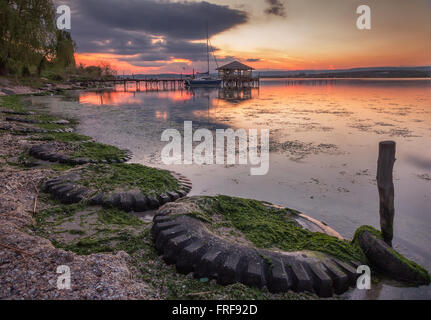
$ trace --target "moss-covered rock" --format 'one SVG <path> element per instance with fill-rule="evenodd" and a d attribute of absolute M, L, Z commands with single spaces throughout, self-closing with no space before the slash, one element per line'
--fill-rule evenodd
<path fill-rule="evenodd" d="M 116 160 L 118 161 L 127 157 L 129 153 L 128 151 L 120 149 L 114 146 L 104 144 L 95 142 L 82 142 L 77 146 L 76 150 L 71 153 L 71 158 L 86 158 L 98 161 L 107 160 Z"/>
<path fill-rule="evenodd" d="M 82 169 L 81 174 L 82 179 L 78 183 L 98 191 L 107 192 L 113 191 L 119 188 L 124 191 L 137 189 L 144 193 L 150 193 L 161 194 L 167 191 L 178 189 L 180 185 L 176 179 L 167 171 L 149 167 L 138 164 L 123 164 L 118 164 L 105 165 L 101 164 L 92 164 Z"/>
<path fill-rule="evenodd" d="M 427 270 L 421 266 L 405 257 L 384 242 L 381 232 L 370 226 L 361 226 L 355 233 L 352 243 L 360 247 L 372 265 L 385 275 L 394 279 L 415 285 L 428 285 L 431 281 L 430 275 Z"/>
<path fill-rule="evenodd" d="M 186 195 L 191 190 L 191 182 L 186 178 L 178 174 L 137 164 L 90 164 L 75 168 L 56 178 L 47 181 L 44 185 L 44 190 L 63 203 L 75 203 L 85 201 L 92 205 L 100 205 L 119 208 L 126 211 L 132 211 L 141 212 L 156 209 L 167 202 L 174 201 Z"/>
<path fill-rule="evenodd" d="M 78 164 L 95 163 L 99 162 L 104 163 L 121 163 L 125 162 L 131 158 L 131 153 L 127 150 L 122 150 L 116 147 L 95 142 L 82 140 L 86 136 L 64 135 L 59 138 L 65 140 L 70 139 L 66 142 L 58 142 L 32 146 L 29 150 L 29 154 L 37 158 L 53 162 L 57 162 L 73 164 Z"/>
<path fill-rule="evenodd" d="M 92 140 L 92 138 L 87 136 L 71 132 L 63 132 L 59 133 L 51 133 L 43 134 L 29 138 L 29 140 L 36 141 L 49 141 L 68 142 L 79 142 L 88 141 Z"/>

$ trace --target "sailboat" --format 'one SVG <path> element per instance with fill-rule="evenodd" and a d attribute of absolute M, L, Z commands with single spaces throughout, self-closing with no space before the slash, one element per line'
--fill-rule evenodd
<path fill-rule="evenodd" d="M 208 27 L 207 30 L 207 43 L 206 41 L 207 49 L 207 65 L 208 67 L 207 72 L 203 73 L 198 73 L 198 76 L 186 80 L 186 85 L 190 87 L 217 87 L 221 85 L 222 80 L 210 76 L 210 55 L 209 46 Z"/>

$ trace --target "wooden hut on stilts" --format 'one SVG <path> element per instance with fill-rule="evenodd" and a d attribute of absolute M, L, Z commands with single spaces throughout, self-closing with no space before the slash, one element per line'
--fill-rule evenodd
<path fill-rule="evenodd" d="M 238 61 L 234 61 L 230 63 L 217 68 L 218 73 L 218 77 L 222 80 L 222 87 L 232 88 L 251 87 L 251 88 L 259 86 L 259 77 L 253 77 L 253 70 L 255 69 Z"/>

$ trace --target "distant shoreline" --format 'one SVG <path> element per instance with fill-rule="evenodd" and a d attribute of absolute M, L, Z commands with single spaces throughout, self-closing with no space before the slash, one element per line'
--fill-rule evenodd
<path fill-rule="evenodd" d="M 260 76 L 260 79 L 288 79 L 295 80 L 293 79 L 302 80 L 395 80 L 431 80 L 431 76 L 425 77 L 337 77 L 331 77 L 311 76 L 307 76 L 303 77 L 299 76 Z"/>

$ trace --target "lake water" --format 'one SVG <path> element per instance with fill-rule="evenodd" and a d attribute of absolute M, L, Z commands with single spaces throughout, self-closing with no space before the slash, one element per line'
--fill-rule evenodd
<path fill-rule="evenodd" d="M 431 270 L 431 122 L 431 81 L 418 79 L 368 80 L 345 79 L 334 81 L 268 79 L 262 81 L 259 89 L 236 91 L 212 89 L 146 92 L 136 92 L 132 86 L 123 93 L 123 86 L 114 91 L 92 92 L 78 92 L 65 99 L 58 97 L 32 97 L 34 104 L 47 104 L 52 112 L 77 118 L 81 122 L 77 131 L 96 138 L 100 141 L 132 150 L 134 157 L 131 161 L 166 168 L 161 161 L 160 152 L 165 143 L 161 141 L 161 133 L 168 128 L 182 129 L 184 121 L 193 121 L 194 126 L 209 129 L 270 128 L 270 167 L 266 176 L 251 176 L 249 166 L 241 165 L 175 165 L 167 168 L 184 174 L 193 181 L 192 195 L 209 195 L 224 194 L 263 200 L 297 209 L 330 225 L 346 238 L 350 238 L 357 227 L 366 224 L 379 227 L 378 194 L 375 179 L 379 140 L 394 140 L 397 144 L 397 159 L 394 170 L 395 186 L 395 207 L 394 248 Z M 431 298 L 431 287 L 405 288 L 384 282 L 367 292 L 355 290 L 347 294 L 347 298 Z"/>

